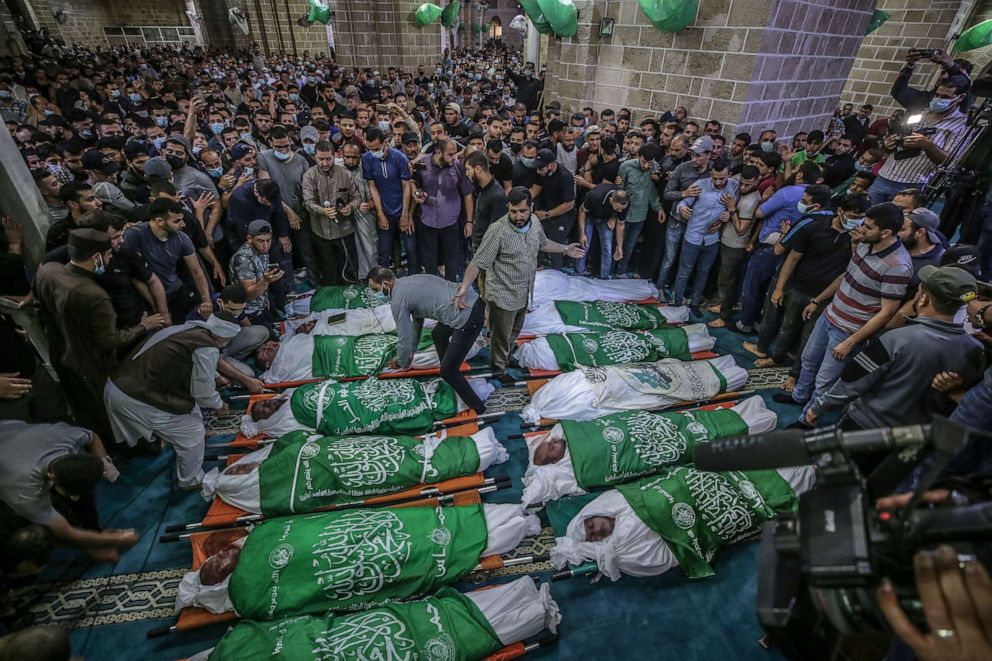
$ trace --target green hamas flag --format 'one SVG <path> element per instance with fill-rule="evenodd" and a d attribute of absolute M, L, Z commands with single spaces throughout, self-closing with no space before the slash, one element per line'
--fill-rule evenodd
<path fill-rule="evenodd" d="M 600 302 L 587 303 L 585 302 L 557 301 L 555 305 L 565 325 L 585 327 L 591 329 L 608 330 L 620 329 L 627 330 L 646 330 L 664 327 L 668 322 L 656 306 L 632 303 Z"/>
<path fill-rule="evenodd" d="M 424 440 L 409 436 L 378 436 L 312 437 L 298 430 L 282 437 L 259 468 L 259 481 L 262 513 L 269 517 L 314 511 L 319 508 L 404 490 L 419 484 L 437 482 L 475 473 L 481 464 L 475 441 L 464 437 L 449 437 L 439 444 L 430 457 L 425 456 Z"/>
<path fill-rule="evenodd" d="M 395 335 L 372 334 L 360 336 L 314 336 L 314 346 L 312 360 L 312 370 L 315 378 L 337 378 L 367 376 L 380 372 L 391 358 L 395 357 L 397 339 Z"/>
<path fill-rule="evenodd" d="M 671 413 L 652 413 L 644 411 L 631 411 L 608 415 L 585 422 L 561 421 L 578 486 L 587 490 L 617 485 L 647 475 L 653 474 L 669 466 L 691 463 L 696 445 L 719 438 L 743 435 L 748 431 L 747 425 L 737 412 L 726 410 Z"/>
<path fill-rule="evenodd" d="M 310 312 L 315 313 L 333 309 L 346 310 L 375 307 L 386 303 L 385 299 L 378 293 L 363 285 L 352 285 L 340 286 L 318 287 L 310 300 Z"/>
<path fill-rule="evenodd" d="M 270 520 L 257 526 L 247 538 L 229 584 L 231 601 L 241 617 L 252 620 L 268 620 L 286 616 L 362 609 L 431 592 L 455 582 L 473 570 L 487 544 L 487 528 L 481 505 L 437 508 L 363 509 Z"/>
<path fill-rule="evenodd" d="M 484 658 L 503 646 L 485 616 L 470 599 L 446 586 L 424 600 L 389 604 L 362 613 L 320 617 L 304 616 L 267 623 L 242 620 L 222 638 L 210 655 L 210 661 L 243 658 L 249 650 L 252 657 L 284 661 L 311 659 L 343 661 L 397 660 L 456 661 Z"/>
<path fill-rule="evenodd" d="M 298 422 L 326 436 L 340 436 L 373 432 L 388 434 L 420 434 L 431 430 L 433 421 L 453 416 L 457 411 L 457 398 L 449 385 L 441 379 L 432 379 L 424 382 L 404 378 L 378 379 L 373 377 L 359 382 L 338 383 L 332 380 L 305 385 L 295 389 L 290 399 L 293 415 Z"/>
<path fill-rule="evenodd" d="M 606 332 L 553 334 L 546 337 L 561 370 L 570 371 L 579 366 L 592 367 L 637 362 L 652 362 L 665 358 L 673 358 L 681 360 L 690 360 L 688 336 L 682 328 L 672 327 L 646 331 L 611 330 Z"/>
<path fill-rule="evenodd" d="M 775 471 L 728 472 L 720 473 L 699 471 L 689 467 L 670 467 L 654 476 L 616 487 L 641 520 L 665 541 L 689 578 L 700 578 L 715 573 L 710 563 L 719 547 L 737 542 L 755 533 L 765 521 L 772 519 L 779 512 L 795 510 L 797 503 L 796 496 L 787 482 Z"/>

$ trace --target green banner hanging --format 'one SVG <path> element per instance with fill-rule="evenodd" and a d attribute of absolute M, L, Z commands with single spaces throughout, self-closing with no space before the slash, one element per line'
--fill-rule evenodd
<path fill-rule="evenodd" d="M 560 37 L 573 37 L 577 32 L 577 26 L 578 12 L 572 0 L 538 0 L 538 4 L 544 16 L 550 24 L 555 34 Z"/>
<path fill-rule="evenodd" d="M 486 27 L 482 24 L 473 24 L 471 29 L 472 29 L 473 34 L 481 34 L 485 28 Z"/>
<path fill-rule="evenodd" d="M 955 43 L 953 50 L 955 52 L 964 52 L 983 47 L 992 45 L 992 19 L 982 22 L 964 31 Z"/>
<path fill-rule="evenodd" d="M 693 22 L 697 13 L 699 4 L 698 0 L 638 0 L 640 8 L 647 17 L 654 27 L 664 32 L 679 32 Z"/>
<path fill-rule="evenodd" d="M 444 28 L 454 28 L 458 23 L 461 2 L 450 2 L 443 10 L 441 16 L 441 23 Z"/>
<path fill-rule="evenodd" d="M 318 23 L 325 25 L 329 22 L 331 13 L 330 7 L 325 0 L 309 0 L 310 10 L 306 21 L 311 24 Z"/>
<path fill-rule="evenodd" d="M 418 25 L 423 26 L 436 22 L 440 17 L 442 13 L 441 7 L 431 3 L 424 3 L 418 7 L 415 13 L 415 20 Z"/>
<path fill-rule="evenodd" d="M 871 33 L 876 30 L 892 16 L 888 13 L 882 10 L 876 9 L 873 14 L 865 32 L 866 35 Z"/>
<path fill-rule="evenodd" d="M 553 28 L 545 16 L 539 4 L 538 0 L 519 0 L 519 4 L 523 8 L 526 15 L 534 25 L 538 32 L 542 34 L 553 34 Z"/>

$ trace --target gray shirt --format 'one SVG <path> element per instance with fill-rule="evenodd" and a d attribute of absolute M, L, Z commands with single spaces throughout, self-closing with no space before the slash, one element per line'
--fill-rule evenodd
<path fill-rule="evenodd" d="M 63 423 L 51 424 L 31 424 L 14 420 L 0 421 L 0 452 L 4 458 L 0 465 L 0 499 L 18 515 L 34 523 L 46 525 L 57 513 L 52 506 L 49 492 L 51 485 L 47 477 L 49 465 L 56 459 L 64 455 L 79 453 L 90 442 L 92 435 L 90 431 Z"/>
<path fill-rule="evenodd" d="M 673 170 L 669 176 L 664 193 L 664 199 L 672 201 L 678 201 L 682 199 L 682 192 L 687 189 L 694 183 L 700 179 L 708 175 L 709 167 L 701 172 L 696 169 L 690 160 L 679 165 Z M 672 217 L 677 217 L 674 213 Z"/>
<path fill-rule="evenodd" d="M 463 310 L 457 308 L 452 302 L 459 285 L 434 275 L 424 274 L 417 274 L 398 279 L 391 293 L 391 310 L 396 323 L 398 337 L 397 358 L 399 365 L 405 367 L 409 365 L 419 343 L 424 319 L 429 318 L 452 328 L 462 328 L 467 322 L 478 295 L 473 289 L 468 291 L 465 298 L 468 307 Z"/>
<path fill-rule="evenodd" d="M 303 175 L 310 167 L 308 161 L 299 154 L 294 154 L 291 161 L 281 161 L 274 156 L 274 150 L 268 149 L 258 153 L 258 166 L 267 172 L 269 176 L 279 187 L 283 203 L 297 214 L 302 217 L 304 213 L 302 186 Z"/>

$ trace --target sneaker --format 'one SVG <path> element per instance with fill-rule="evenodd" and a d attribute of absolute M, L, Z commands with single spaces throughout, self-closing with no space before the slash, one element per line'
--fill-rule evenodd
<path fill-rule="evenodd" d="M 294 273 L 297 280 L 302 280 L 308 277 L 308 272 L 306 268 L 302 268 L 298 270 Z"/>
<path fill-rule="evenodd" d="M 753 334 L 753 327 L 749 326 L 744 326 L 739 320 L 733 324 L 729 325 L 727 328 L 732 331 L 743 334 Z"/>

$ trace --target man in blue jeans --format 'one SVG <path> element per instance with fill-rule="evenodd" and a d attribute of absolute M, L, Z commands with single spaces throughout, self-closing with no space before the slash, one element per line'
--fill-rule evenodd
<path fill-rule="evenodd" d="M 677 305 L 683 305 L 690 277 L 694 275 L 689 307 L 693 315 L 698 318 L 702 316 L 699 308 L 707 280 L 720 248 L 719 237 L 723 224 L 730 220 L 729 204 L 737 199 L 738 182 L 730 180 L 729 160 L 720 158 L 711 166 L 709 179 L 701 179 L 694 184 L 699 190 L 698 195 L 684 198 L 676 207 L 673 216 L 678 216 L 687 221 L 681 249 L 681 256 L 674 286 L 674 297 Z"/>
<path fill-rule="evenodd" d="M 696 195 L 700 192 L 696 182 L 706 177 L 710 168 L 713 140 L 708 136 L 703 136 L 695 141 L 689 149 L 690 160 L 675 167 L 669 175 L 664 192 L 664 199 L 672 205 L 682 200 Z M 677 214 L 673 214 L 665 229 L 665 242 L 664 253 L 656 282 L 657 289 L 663 294 L 671 273 L 675 267 L 685 228 L 685 221 Z"/>
<path fill-rule="evenodd" d="M 801 373 L 791 395 L 775 394 L 775 401 L 805 404 L 799 424 L 806 424 L 806 411 L 838 378 L 848 360 L 855 355 L 869 338 L 882 330 L 899 308 L 913 270 L 910 256 L 899 240 L 897 234 L 903 223 L 902 210 L 891 202 L 872 206 L 867 212 L 863 226 L 852 238 L 855 249 L 845 272 L 821 293 L 813 297 L 804 313 L 804 318 L 829 299 L 834 297 L 814 327 L 803 352 Z"/>
<path fill-rule="evenodd" d="M 613 239 L 617 225 L 625 222 L 629 205 L 628 193 L 611 183 L 603 183 L 590 190 L 578 212 L 579 241 L 581 247 L 588 253 L 595 232 L 598 236 L 600 251 L 600 266 L 598 274 L 592 273 L 601 279 L 609 279 L 615 254 Z M 585 276 L 586 255 L 577 261 L 577 273 Z"/>
<path fill-rule="evenodd" d="M 410 213 L 413 189 L 409 161 L 402 151 L 387 146 L 381 129 L 372 126 L 366 132 L 365 140 L 368 151 L 362 156 L 362 176 L 369 184 L 369 190 L 378 220 L 378 260 L 380 266 L 389 266 L 393 252 L 393 245 L 399 233 L 408 261 L 408 274 L 419 273 L 420 269 L 413 223 Z"/>
<path fill-rule="evenodd" d="M 741 295 L 741 319 L 730 329 L 743 333 L 751 333 L 765 298 L 767 290 L 782 258 L 775 254 L 774 247 L 780 237 L 788 231 L 792 223 L 808 211 L 801 201 L 807 185 L 819 183 L 822 178 L 820 166 L 807 161 L 793 174 L 786 186 L 777 191 L 756 210 L 755 215 L 758 226 L 749 246 L 751 253 L 745 272 Z"/>

